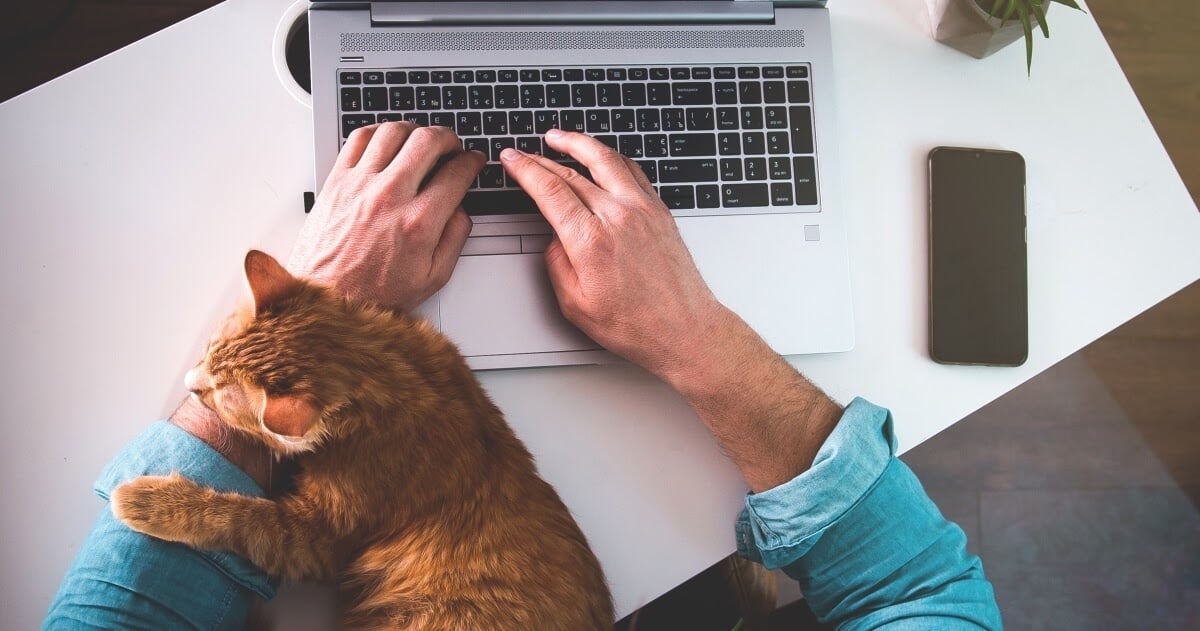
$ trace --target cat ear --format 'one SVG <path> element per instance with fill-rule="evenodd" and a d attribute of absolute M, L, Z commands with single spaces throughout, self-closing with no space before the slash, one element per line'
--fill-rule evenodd
<path fill-rule="evenodd" d="M 262 410 L 261 419 L 266 429 L 278 435 L 294 438 L 302 438 L 317 422 L 320 414 L 308 397 L 293 395 L 281 395 L 279 396 L 266 396 Z"/>
<path fill-rule="evenodd" d="M 258 313 L 271 304 L 292 293 L 300 286 L 300 281 L 294 277 L 275 259 L 266 253 L 256 250 L 252 250 L 247 253 L 244 264 L 246 279 L 252 296 L 254 311 Z"/>

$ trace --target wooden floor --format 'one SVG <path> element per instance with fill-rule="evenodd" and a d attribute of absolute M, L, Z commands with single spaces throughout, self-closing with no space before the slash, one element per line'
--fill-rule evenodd
<path fill-rule="evenodd" d="M 906 455 L 944 512 L 963 526 L 995 585 L 1008 628 L 1194 629 L 1200 617 L 1200 402 L 1200 283 L 1190 286 Z M 1196 0 L 1090 0 L 1089 5 L 1193 197 L 1200 202 L 1200 5 Z M 210 0 L 45 0 L 8 6 L 0 14 L 0 100 L 4 100 L 216 3 Z"/>

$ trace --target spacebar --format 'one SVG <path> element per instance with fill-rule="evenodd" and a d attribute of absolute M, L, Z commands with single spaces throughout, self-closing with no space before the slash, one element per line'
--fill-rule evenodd
<path fill-rule="evenodd" d="M 490 215 L 540 213 L 534 201 L 523 191 L 517 190 L 482 191 L 468 191 L 463 201 L 463 207 L 469 216 Z"/>

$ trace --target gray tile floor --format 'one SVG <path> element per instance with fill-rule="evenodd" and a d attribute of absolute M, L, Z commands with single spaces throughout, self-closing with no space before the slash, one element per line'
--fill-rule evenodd
<path fill-rule="evenodd" d="M 1074 355 L 904 455 L 945 515 L 962 525 L 994 586 L 1007 629 L 1200 629 L 1200 511 L 1174 481 L 1082 356 Z"/>

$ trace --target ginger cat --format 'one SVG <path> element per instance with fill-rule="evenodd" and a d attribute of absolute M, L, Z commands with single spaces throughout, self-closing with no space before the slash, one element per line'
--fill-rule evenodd
<path fill-rule="evenodd" d="M 475 629 L 576 630 L 612 628 L 612 602 L 596 556 L 553 488 L 539 477 L 531 456 L 492 403 L 452 343 L 425 321 L 338 296 L 331 290 L 296 279 L 269 255 L 251 250 L 244 265 L 253 300 L 232 316 L 210 342 L 204 360 L 188 374 L 188 388 L 227 423 L 262 440 L 277 456 L 295 457 L 299 466 L 294 492 L 268 500 L 206 489 L 179 475 L 137 478 L 115 489 L 111 502 L 115 515 L 138 532 L 196 547 L 232 551 L 285 580 L 336 581 L 343 598 L 343 624 L 349 628 L 455 630 Z"/>

